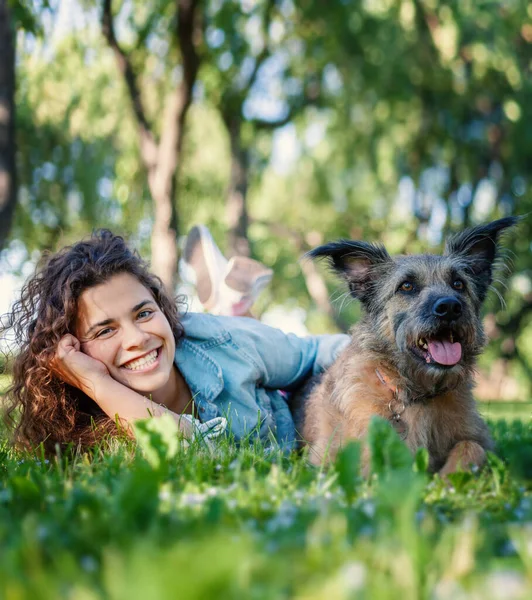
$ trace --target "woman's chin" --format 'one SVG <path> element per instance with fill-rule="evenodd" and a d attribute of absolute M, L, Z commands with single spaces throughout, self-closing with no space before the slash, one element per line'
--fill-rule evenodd
<path fill-rule="evenodd" d="M 119 373 L 120 377 L 115 377 L 120 383 L 141 394 L 146 396 L 155 392 L 167 384 L 170 374 L 170 370 L 166 371 L 157 370 L 157 372 L 145 373 L 140 372 L 138 373 L 123 375 L 125 374 Z"/>

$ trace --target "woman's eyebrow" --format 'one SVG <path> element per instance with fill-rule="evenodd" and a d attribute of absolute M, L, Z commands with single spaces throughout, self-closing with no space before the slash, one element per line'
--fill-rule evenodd
<path fill-rule="evenodd" d="M 106 319 L 95 324 L 90 327 L 85 334 L 87 336 L 95 329 L 99 327 L 111 324 L 115 319 Z M 137 312 L 141 308 L 147 304 L 154 303 L 154 300 L 150 299 L 147 299 L 140 302 L 134 306 L 131 310 L 132 313 Z"/>
<path fill-rule="evenodd" d="M 147 304 L 154 303 L 154 300 L 152 299 L 146 299 L 148 300 L 144 300 L 139 303 L 132 308 L 131 312 L 135 312 Z"/>
<path fill-rule="evenodd" d="M 105 320 L 97 323 L 93 325 L 89 328 L 85 334 L 85 336 L 87 336 L 95 329 L 102 326 L 110 324 L 115 320 L 112 319 L 107 319 Z"/>

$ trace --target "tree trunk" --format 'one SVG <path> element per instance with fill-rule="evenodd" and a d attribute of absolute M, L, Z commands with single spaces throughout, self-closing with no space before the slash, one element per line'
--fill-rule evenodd
<path fill-rule="evenodd" d="M 262 221 L 256 221 L 269 228 L 274 235 L 290 239 L 295 245 L 302 258 L 299 262 L 309 295 L 313 300 L 318 308 L 326 314 L 333 321 L 340 331 L 345 332 L 349 331 L 350 325 L 334 307 L 331 302 L 329 293 L 324 279 L 313 262 L 309 259 L 302 256 L 311 249 L 302 234 L 291 229 L 282 224 Z"/>
<path fill-rule="evenodd" d="M 184 126 L 186 117 L 192 98 L 192 82 L 189 86 L 184 80 L 180 87 L 173 96 L 169 99 L 163 121 L 165 129 L 159 144 L 157 165 L 147 179 L 154 204 L 154 224 L 151 239 L 151 266 L 153 270 L 163 281 L 169 290 L 174 290 L 177 280 L 177 266 L 178 262 L 177 243 L 178 227 L 177 202 L 176 197 L 178 173 L 181 158 L 184 135 Z"/>
<path fill-rule="evenodd" d="M 250 256 L 250 246 L 248 236 L 248 229 L 249 221 L 247 209 L 247 199 L 249 168 L 249 150 L 241 144 L 241 130 L 242 122 L 240 117 L 231 117 L 223 119 L 230 137 L 231 161 L 231 169 L 226 208 L 226 218 L 228 230 L 228 247 L 229 255 Z"/>
<path fill-rule="evenodd" d="M 192 95 L 200 64 L 200 58 L 196 47 L 200 40 L 199 13 L 200 0 L 175 0 L 176 14 L 176 38 L 181 52 L 183 75 L 183 79 L 167 100 L 162 122 L 160 140 L 157 142 L 147 118 L 133 65 L 128 55 L 120 46 L 115 34 L 111 0 L 104 0 L 102 18 L 102 32 L 113 52 L 127 88 L 137 123 L 142 161 L 147 174 L 148 185 L 154 206 L 154 223 L 151 240 L 151 265 L 153 270 L 161 279 L 170 292 L 174 291 L 177 278 L 177 238 L 178 216 L 176 205 L 176 183 L 181 157 L 184 138 L 184 127 L 187 114 L 192 101 Z"/>
<path fill-rule="evenodd" d="M 176 0 L 177 18 L 176 34 L 182 58 L 183 78 L 178 88 L 169 99 L 165 112 L 161 137 L 158 149 L 158 159 L 154 176 L 149 178 L 151 190 L 155 206 L 155 219 L 151 242 L 152 250 L 152 268 L 161 278 L 170 290 L 174 290 L 177 280 L 178 255 L 177 250 L 178 216 L 176 202 L 177 181 L 184 139 L 186 118 L 192 101 L 192 96 L 200 65 L 200 59 L 196 46 L 200 40 L 199 13 L 200 0 Z"/>
<path fill-rule="evenodd" d="M 308 293 L 315 303 L 318 308 L 327 315 L 333 321 L 340 331 L 347 332 L 349 328 L 349 324 L 344 319 L 338 311 L 332 306 L 329 293 L 325 282 L 312 260 L 303 258 L 300 262 L 301 267 Z"/>
<path fill-rule="evenodd" d="M 8 0 L 0 0 L 0 249 L 4 248 L 11 226 L 17 197 L 15 127 L 15 37 L 12 25 L 11 15 L 8 5 Z"/>

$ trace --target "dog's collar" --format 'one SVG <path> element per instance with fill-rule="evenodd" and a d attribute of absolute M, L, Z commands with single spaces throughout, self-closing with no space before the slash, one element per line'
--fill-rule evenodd
<path fill-rule="evenodd" d="M 401 417 L 401 416 L 405 409 L 405 403 L 399 400 L 399 388 L 396 386 L 392 386 L 389 378 L 382 374 L 380 370 L 376 367 L 375 371 L 376 375 L 380 382 L 388 388 L 392 393 L 392 400 L 389 402 L 388 407 L 390 414 L 389 420 L 401 439 L 404 440 L 408 437 L 408 425 Z"/>
<path fill-rule="evenodd" d="M 399 389 L 398 386 L 394 387 L 391 385 L 389 377 L 388 377 L 382 373 L 381 372 L 378 368 L 376 368 L 375 373 L 380 382 L 384 385 L 391 391 L 395 398 L 396 397 L 398 396 Z"/>
<path fill-rule="evenodd" d="M 408 424 L 402 419 L 402 415 L 406 407 L 404 401 L 399 398 L 403 395 L 398 386 L 393 386 L 389 377 L 384 374 L 376 367 L 375 373 L 380 382 L 392 392 L 392 399 L 388 404 L 388 408 L 390 413 L 389 420 L 401 439 L 405 441 L 408 436 Z M 441 390 L 434 394 L 419 397 L 412 400 L 412 403 L 424 402 L 450 391 L 455 388 L 450 388 Z"/>
<path fill-rule="evenodd" d="M 375 370 L 376 375 L 380 382 L 388 388 L 392 393 L 394 400 L 398 401 L 400 395 L 404 397 L 403 394 L 400 394 L 400 388 L 397 386 L 394 387 L 391 383 L 390 378 L 384 374 L 377 368 Z M 454 390 L 457 386 L 457 385 L 438 390 L 436 393 L 423 395 L 416 397 L 411 399 L 408 403 L 419 403 L 427 401 L 437 397 Z M 404 402 L 400 402 L 402 403 L 404 408 Z"/>

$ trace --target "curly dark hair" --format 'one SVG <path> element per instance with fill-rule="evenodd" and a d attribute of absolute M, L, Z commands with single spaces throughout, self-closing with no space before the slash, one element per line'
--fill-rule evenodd
<path fill-rule="evenodd" d="M 107 416 L 97 404 L 80 390 L 67 384 L 51 371 L 50 362 L 62 337 L 69 333 L 74 334 L 78 300 L 84 291 L 107 281 L 116 274 L 125 273 L 133 275 L 149 290 L 170 324 L 177 344 L 185 334 L 179 318 L 177 302 L 166 291 L 161 280 L 150 272 L 147 264 L 136 251 L 129 249 L 124 239 L 108 230 L 101 229 L 94 232 L 90 238 L 66 247 L 54 254 L 44 256 L 34 275 L 23 287 L 20 298 L 7 316 L 7 321 L 0 329 L 0 334 L 12 329 L 20 349 L 13 363 L 13 383 L 6 393 L 6 406 L 4 421 L 13 433 L 13 440 L 18 447 L 31 448 L 42 443 L 46 452 L 54 451 L 56 444 L 87 448 L 110 434 L 119 433 L 116 423 Z"/>

